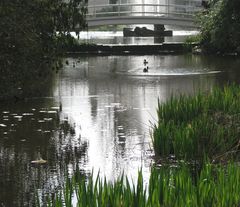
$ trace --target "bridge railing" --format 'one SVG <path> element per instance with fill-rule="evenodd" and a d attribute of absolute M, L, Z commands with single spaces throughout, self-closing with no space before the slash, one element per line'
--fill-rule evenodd
<path fill-rule="evenodd" d="M 147 4 L 131 3 L 123 4 L 118 3 L 118 4 L 96 5 L 88 5 L 88 13 L 87 15 L 88 19 L 95 18 L 107 17 L 128 16 L 158 16 L 171 17 L 188 18 L 192 19 L 195 13 L 203 9 L 202 8 L 201 6 L 197 4 L 190 4 L 190 3 L 185 5 L 177 4 Z"/>

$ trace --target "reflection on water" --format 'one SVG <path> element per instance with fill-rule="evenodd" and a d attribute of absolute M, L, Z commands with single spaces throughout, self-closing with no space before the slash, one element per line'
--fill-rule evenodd
<path fill-rule="evenodd" d="M 208 91 L 215 85 L 220 85 L 225 82 L 234 80 L 238 82 L 240 61 L 233 58 L 216 58 L 187 55 L 177 56 L 115 56 L 68 58 L 69 65 L 65 65 L 56 80 L 56 84 L 52 90 L 54 95 L 50 97 L 29 99 L 23 103 L 9 104 L 1 104 L 0 111 L 0 206 L 29 206 L 34 200 L 34 192 L 38 192 L 39 197 L 46 193 L 59 189 L 64 182 L 64 176 L 67 170 L 70 174 L 78 167 L 83 174 L 88 174 L 94 168 L 96 173 L 98 170 L 110 180 L 114 179 L 123 171 L 134 180 L 138 169 L 142 167 L 145 180 L 148 180 L 149 168 L 153 162 L 152 155 L 151 140 L 149 132 L 151 126 L 150 122 L 156 122 L 156 114 L 157 100 L 164 102 L 173 94 L 177 96 L 181 93 L 192 94 L 199 90 Z M 31 161 L 41 157 L 49 162 L 45 165 L 32 165 Z M 142 73 L 144 58 L 148 61 L 149 75 Z"/>
<path fill-rule="evenodd" d="M 12 104 L 14 105 L 1 106 L 0 119 L 0 202 L 0 206 L 32 206 L 35 201 L 35 193 L 39 188 L 39 195 L 44 195 L 44 193 L 53 191 L 60 186 L 65 181 L 64 175 L 68 166 L 71 165 L 71 169 L 75 169 L 78 162 L 85 162 L 85 158 L 87 147 L 87 142 L 82 142 L 80 138 L 76 139 L 74 128 L 71 127 L 66 120 L 60 120 L 60 114 L 59 109 L 52 99 L 29 100 L 24 103 Z M 40 159 L 41 158 L 47 160 L 47 164 L 43 165 L 31 164 L 31 161 Z"/>
<path fill-rule="evenodd" d="M 118 32 L 120 31 L 114 32 L 110 32 L 98 31 L 92 32 L 94 31 L 86 32 L 81 32 L 80 35 L 80 41 L 84 41 L 89 43 L 102 44 L 130 44 L 128 45 L 135 44 L 143 45 L 154 44 L 158 44 L 164 42 L 184 42 L 186 38 L 190 36 L 190 35 L 194 35 L 198 33 L 197 31 L 181 31 L 177 30 L 179 31 L 173 31 L 173 36 L 171 37 L 163 37 L 165 38 L 157 37 L 123 37 L 123 32 Z M 75 36 L 74 34 L 71 35 Z M 152 29 L 154 28 L 149 28 Z"/>
<path fill-rule="evenodd" d="M 180 93 L 193 94 L 200 89 L 205 91 L 210 90 L 213 86 L 222 82 L 222 77 L 227 78 L 228 74 L 226 70 L 229 63 L 225 58 L 224 62 L 218 59 L 219 66 L 209 58 L 197 56 L 106 56 L 104 57 L 70 58 L 68 60 L 70 64 L 62 71 L 58 89 L 56 93 L 63 107 L 63 110 L 77 127 L 79 133 L 89 143 L 88 154 L 88 160 L 84 169 L 92 170 L 92 168 L 99 169 L 110 179 L 116 178 L 123 169 L 127 175 L 134 177 L 138 169 L 142 166 L 144 174 L 148 174 L 152 155 L 149 132 L 150 126 L 150 122 L 156 121 L 156 113 L 157 99 L 164 103 L 172 94 L 178 95 Z M 142 72 L 144 59 L 148 60 L 149 69 L 151 76 Z M 74 68 L 72 66 L 73 62 L 77 62 L 80 61 Z"/>

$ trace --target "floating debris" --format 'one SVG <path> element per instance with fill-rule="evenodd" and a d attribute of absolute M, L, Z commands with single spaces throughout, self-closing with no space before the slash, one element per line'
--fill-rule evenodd
<path fill-rule="evenodd" d="M 51 109 L 55 110 L 59 110 L 61 108 L 57 106 L 55 107 L 51 107 Z"/>
<path fill-rule="evenodd" d="M 46 164 L 47 162 L 47 160 L 43 160 L 42 158 L 38 160 L 35 160 L 31 161 L 31 164 Z"/>
<path fill-rule="evenodd" d="M 45 121 L 52 121 L 54 119 L 52 118 L 44 118 Z"/>
<path fill-rule="evenodd" d="M 112 108 L 114 106 L 110 105 L 105 105 L 105 108 Z"/>
<path fill-rule="evenodd" d="M 151 109 L 149 108 L 141 108 L 140 110 L 144 111 L 149 110 Z"/>
<path fill-rule="evenodd" d="M 47 111 L 47 113 L 52 114 L 56 114 L 58 112 L 56 111 Z"/>
<path fill-rule="evenodd" d="M 23 116 L 17 115 L 15 115 L 14 118 L 18 119 L 22 119 Z"/>
<path fill-rule="evenodd" d="M 119 103 L 111 103 L 112 106 L 116 107 L 120 107 L 122 105 Z"/>
<path fill-rule="evenodd" d="M 116 112 L 123 112 L 127 110 L 126 108 L 119 108 L 121 109 L 117 109 Z"/>
<path fill-rule="evenodd" d="M 35 114 L 31 113 L 24 113 L 21 115 L 26 116 L 33 116 Z"/>

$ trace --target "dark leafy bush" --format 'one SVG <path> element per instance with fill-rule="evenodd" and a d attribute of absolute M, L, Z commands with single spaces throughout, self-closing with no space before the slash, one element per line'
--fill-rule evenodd
<path fill-rule="evenodd" d="M 215 53 L 229 53 L 236 52 L 240 53 L 240 0 L 211 0 L 209 9 L 203 11 L 199 16 L 200 23 L 201 27 L 201 41 L 204 51 Z"/>
<path fill-rule="evenodd" d="M 1 42 L 0 47 L 0 98 L 13 97 L 19 97 L 38 92 L 41 92 L 41 86 L 45 86 L 49 81 L 53 72 L 55 72 L 62 66 L 57 61 L 60 55 L 63 51 L 60 43 L 68 33 L 75 30 L 77 34 L 86 26 L 85 17 L 87 11 L 85 6 L 87 2 L 84 0 L 71 0 L 67 3 L 62 0 L 30 0 L 10 0 L 12 1 L 2 0 L 0 3 L 0 38 Z"/>

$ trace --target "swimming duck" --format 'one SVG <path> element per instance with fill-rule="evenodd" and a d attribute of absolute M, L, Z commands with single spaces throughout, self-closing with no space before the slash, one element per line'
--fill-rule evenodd
<path fill-rule="evenodd" d="M 145 58 L 143 64 L 144 62 L 144 65 L 148 64 L 148 62 L 146 60 Z"/>
<path fill-rule="evenodd" d="M 144 67 L 143 72 L 148 72 L 148 67 L 146 68 L 145 69 Z"/>

